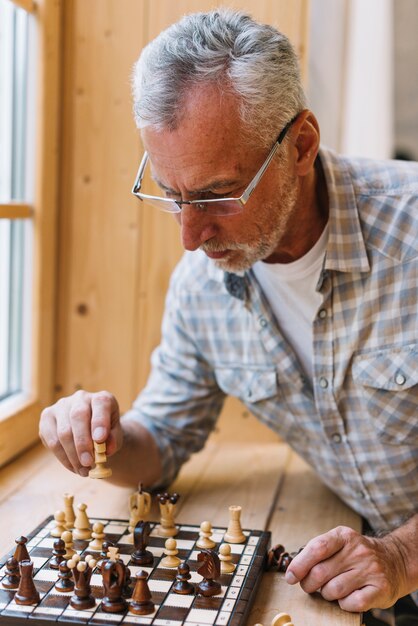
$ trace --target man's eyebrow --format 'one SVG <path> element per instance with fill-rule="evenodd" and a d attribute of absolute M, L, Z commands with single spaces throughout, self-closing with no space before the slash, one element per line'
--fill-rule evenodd
<path fill-rule="evenodd" d="M 239 188 L 241 185 L 236 178 L 231 179 L 217 179 L 210 181 L 202 188 L 192 189 L 187 191 L 192 195 L 197 195 L 224 188 L 233 187 Z M 153 179 L 163 191 L 174 194 L 178 194 L 178 191 L 173 189 L 166 185 L 156 177 L 152 176 Z"/>

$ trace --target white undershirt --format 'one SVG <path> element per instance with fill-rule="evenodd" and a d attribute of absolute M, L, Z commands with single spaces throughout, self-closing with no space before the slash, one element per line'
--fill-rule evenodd
<path fill-rule="evenodd" d="M 318 309 L 322 302 L 322 295 L 316 291 L 316 287 L 323 263 L 328 237 L 328 224 L 314 247 L 301 258 L 293 262 L 285 264 L 260 262 L 254 263 L 253 270 L 262 289 L 272 308 L 279 326 L 283 334 L 295 351 L 306 373 L 312 381 L 313 375 L 312 359 L 313 355 L 313 328 L 312 324 Z"/>

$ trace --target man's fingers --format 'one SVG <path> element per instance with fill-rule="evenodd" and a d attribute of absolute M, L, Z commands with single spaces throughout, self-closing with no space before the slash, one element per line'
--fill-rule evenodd
<path fill-rule="evenodd" d="M 122 439 L 118 404 L 113 395 L 106 391 L 91 393 L 81 390 L 68 397 L 60 399 L 52 406 L 44 410 L 41 415 L 39 434 L 45 446 L 51 449 L 64 466 L 84 476 L 88 475 L 88 469 L 94 464 L 93 436 L 98 443 L 108 441 L 108 454 L 114 453 L 122 444 Z"/>
<path fill-rule="evenodd" d="M 308 542 L 301 552 L 293 559 L 287 570 L 285 577 L 286 581 L 290 584 L 294 584 L 303 580 L 315 566 L 329 558 L 341 550 L 346 543 L 349 535 L 354 532 L 352 529 L 344 527 L 337 527 L 337 528 L 316 537 Z M 325 573 L 319 568 L 318 583 L 317 589 L 321 586 L 320 579 Z"/>
<path fill-rule="evenodd" d="M 322 586 L 320 592 L 323 598 L 329 601 L 339 600 L 344 598 L 362 586 L 363 581 L 359 580 L 358 572 L 350 571 L 346 571 L 332 578 Z"/>
<path fill-rule="evenodd" d="M 65 448 L 72 464 L 77 466 L 79 470 L 81 466 L 87 468 L 91 467 L 93 463 L 93 448 L 90 425 L 92 412 L 89 394 L 81 392 L 75 397 L 68 410 L 68 420 L 66 412 L 62 416 L 63 428 L 69 428 L 71 435 Z"/>
<path fill-rule="evenodd" d="M 91 402 L 91 409 L 92 413 L 91 418 L 91 435 L 94 441 L 101 443 L 108 439 L 111 431 L 112 426 L 116 424 L 119 420 L 119 409 L 117 401 L 113 395 L 106 391 L 102 391 L 92 394 Z"/>
<path fill-rule="evenodd" d="M 73 472 L 77 471 L 70 462 L 64 449 L 61 444 L 57 434 L 57 428 L 55 416 L 52 410 L 49 408 L 43 411 L 40 424 L 39 435 L 43 444 L 47 447 L 50 448 L 60 462 L 69 470 Z"/>
<path fill-rule="evenodd" d="M 355 590 L 344 598 L 338 600 L 340 607 L 344 610 L 352 612 L 363 612 L 377 607 L 382 608 L 388 608 L 391 604 L 384 601 L 377 588 L 372 585 L 367 585 L 363 587 Z"/>

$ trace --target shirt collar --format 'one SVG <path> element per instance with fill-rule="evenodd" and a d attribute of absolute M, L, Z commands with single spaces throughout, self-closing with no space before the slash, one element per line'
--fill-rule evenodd
<path fill-rule="evenodd" d="M 344 272 L 362 272 L 371 271 L 358 213 L 356 198 L 352 180 L 346 160 L 331 150 L 321 147 L 319 154 L 323 168 L 326 181 L 329 200 L 329 234 L 324 269 L 338 270 Z"/>

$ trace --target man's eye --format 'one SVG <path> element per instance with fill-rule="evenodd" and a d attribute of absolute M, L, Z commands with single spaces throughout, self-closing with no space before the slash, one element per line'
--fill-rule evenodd
<path fill-rule="evenodd" d="M 218 193 L 210 192 L 206 194 L 205 193 L 205 198 L 208 199 L 219 199 L 227 197 L 233 194 L 231 193 L 233 192 L 225 191 L 227 192 Z"/>
<path fill-rule="evenodd" d="M 175 201 L 181 201 L 181 195 L 171 191 L 164 191 L 164 193 L 165 197 Z"/>

